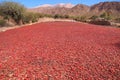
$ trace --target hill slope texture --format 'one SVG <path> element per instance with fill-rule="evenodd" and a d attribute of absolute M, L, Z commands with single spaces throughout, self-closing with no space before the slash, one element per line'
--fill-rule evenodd
<path fill-rule="evenodd" d="M 66 14 L 74 16 L 77 15 L 75 16 L 87 15 L 85 16 L 94 15 L 99 15 L 104 12 L 110 12 L 112 14 L 118 16 L 116 17 L 120 16 L 119 14 L 120 12 L 120 2 L 114 2 L 116 1 L 112 2 L 101 2 L 97 4 L 91 6 L 83 5 L 85 4 L 80 4 L 74 5 L 72 8 L 72 6 L 69 8 L 68 8 L 64 6 L 56 6 L 48 7 L 50 6 L 46 7 L 42 7 L 42 6 L 35 8 L 29 9 L 29 11 L 37 12 L 47 14 L 53 14 L 51 15 L 58 14 L 65 15 Z"/>

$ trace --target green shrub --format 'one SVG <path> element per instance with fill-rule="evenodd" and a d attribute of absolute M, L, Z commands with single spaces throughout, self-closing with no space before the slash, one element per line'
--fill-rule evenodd
<path fill-rule="evenodd" d="M 94 14 L 91 18 L 90 16 L 90 19 L 95 20 L 99 17 L 95 15 Z"/>
<path fill-rule="evenodd" d="M 119 23 L 120 23 L 120 18 L 116 18 L 115 21 Z"/>
<path fill-rule="evenodd" d="M 39 17 L 41 17 L 38 13 L 28 12 L 26 12 L 23 17 L 22 19 L 24 24 L 27 23 L 33 22 L 37 22 L 39 19 Z"/>
<path fill-rule="evenodd" d="M 27 15 L 24 15 L 23 19 L 22 17 L 23 24 L 30 23 L 31 19 L 31 16 Z"/>
<path fill-rule="evenodd" d="M 69 16 L 69 18 L 75 20 L 76 18 L 76 16 Z"/>
<path fill-rule="evenodd" d="M 93 20 L 88 23 L 99 25 L 110 25 L 112 24 L 108 21 L 102 20 Z"/>
<path fill-rule="evenodd" d="M 71 17 L 69 15 L 65 15 L 55 14 L 53 18 L 58 19 L 56 18 L 67 19 Z"/>
<path fill-rule="evenodd" d="M 2 19 L 0 21 L 0 27 L 2 27 L 6 26 L 6 21 Z"/>
<path fill-rule="evenodd" d="M 80 21 L 80 17 L 78 16 L 73 18 L 75 19 L 73 20 Z"/>
<path fill-rule="evenodd" d="M 78 16 L 74 18 L 74 20 L 84 22 L 86 22 L 86 16 Z"/>
<path fill-rule="evenodd" d="M 43 17 L 54 18 L 54 16 L 49 14 L 41 14 Z"/>
<path fill-rule="evenodd" d="M 60 19 L 61 18 L 67 19 L 71 17 L 68 15 L 60 15 Z"/>
<path fill-rule="evenodd" d="M 20 24 L 21 22 L 21 20 L 25 11 L 26 11 L 26 8 L 22 5 L 16 2 L 11 2 L 7 1 L 9 2 L 1 2 L 0 5 L 0 11 L 3 16 L 9 16 L 15 20 L 17 24 Z"/>
<path fill-rule="evenodd" d="M 111 20 L 112 18 L 112 14 L 111 16 L 110 12 L 104 12 L 104 13 L 100 15 L 100 17 L 106 19 L 107 20 Z"/>
<path fill-rule="evenodd" d="M 60 18 L 62 18 L 62 16 L 58 14 L 55 14 L 54 17 L 55 19 Z"/>

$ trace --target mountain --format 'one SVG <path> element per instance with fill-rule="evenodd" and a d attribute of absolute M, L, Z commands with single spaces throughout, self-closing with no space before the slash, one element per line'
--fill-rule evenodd
<path fill-rule="evenodd" d="M 64 14 L 75 15 L 73 14 L 77 15 L 81 15 L 81 14 L 86 12 L 86 9 L 88 12 L 89 8 L 89 7 L 85 5 L 81 4 L 75 5 L 69 3 L 65 4 L 63 3 L 59 3 L 61 4 L 51 5 L 47 4 L 43 5 L 33 8 L 29 9 L 29 11 L 37 12 L 41 13 L 54 15 L 55 14 L 59 14 L 66 15 Z"/>
<path fill-rule="evenodd" d="M 35 8 L 41 8 L 39 7 L 43 8 L 52 7 L 54 6 L 49 4 L 46 4 L 42 5 L 34 7 Z"/>
<path fill-rule="evenodd" d="M 118 11 L 119 13 L 120 9 L 120 2 L 101 2 L 97 4 L 96 4 L 91 7 L 91 10 L 102 11 Z"/>
<path fill-rule="evenodd" d="M 72 7 L 69 13 L 72 15 L 83 15 L 87 13 L 88 12 L 89 12 L 90 7 L 86 5 L 80 4 L 75 5 L 77 6 Z"/>
<path fill-rule="evenodd" d="M 64 8 L 62 7 L 67 8 L 71 8 L 75 6 L 76 5 L 74 5 L 70 3 L 65 3 L 67 4 L 63 3 L 58 3 L 60 4 L 55 4 L 53 5 L 49 4 L 45 4 L 38 6 L 37 6 L 32 9 L 37 8 L 49 8 L 47 7 L 51 8 L 49 7 L 53 8 L 57 7 L 60 8 Z"/>
<path fill-rule="evenodd" d="M 95 15 L 99 15 L 104 12 L 107 11 L 105 12 L 109 12 L 117 16 L 119 15 L 120 16 L 119 12 L 120 14 L 120 2 L 115 2 L 115 1 L 113 2 L 101 2 L 97 4 L 91 6 L 83 5 L 85 4 L 80 4 L 74 5 L 69 3 L 67 4 L 62 3 L 54 5 L 50 5 L 48 4 L 40 6 L 35 8 L 29 9 L 29 11 L 32 11 L 41 13 L 54 15 L 55 14 L 59 14 L 63 15 L 67 14 L 75 16 L 74 15 L 78 16 L 81 15 L 88 15 L 90 16 Z"/>
<path fill-rule="evenodd" d="M 108 12 L 114 15 L 115 16 L 120 16 L 120 2 L 101 2 L 97 4 L 96 4 L 92 6 L 91 5 L 90 11 L 94 13 L 95 14 L 100 14 L 104 12 Z"/>
<path fill-rule="evenodd" d="M 74 7 L 76 5 L 74 5 L 70 3 L 64 4 L 66 3 L 59 3 L 61 4 L 56 4 L 55 7 L 59 7 L 70 8 Z"/>

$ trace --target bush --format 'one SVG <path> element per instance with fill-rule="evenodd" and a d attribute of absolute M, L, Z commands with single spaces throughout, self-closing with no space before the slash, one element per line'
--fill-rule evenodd
<path fill-rule="evenodd" d="M 0 27 L 2 27 L 6 26 L 6 21 L 2 19 L 0 21 Z"/>
<path fill-rule="evenodd" d="M 116 18 L 115 21 L 119 23 L 120 23 L 120 18 Z"/>
<path fill-rule="evenodd" d="M 58 14 L 55 14 L 54 16 L 55 20 L 57 18 L 62 18 L 62 16 Z"/>
<path fill-rule="evenodd" d="M 49 14 L 41 14 L 42 17 L 54 18 L 55 17 Z"/>
<path fill-rule="evenodd" d="M 21 20 L 25 11 L 26 11 L 26 8 L 22 5 L 18 3 L 14 2 L 4 2 L 0 3 L 0 11 L 3 16 L 7 16 L 5 15 L 9 16 L 15 20 L 17 24 L 20 24 L 21 22 Z"/>
<path fill-rule="evenodd" d="M 33 22 L 37 22 L 39 19 L 39 17 L 41 17 L 38 13 L 26 12 L 23 17 L 22 19 L 24 24 L 27 23 Z"/>
<path fill-rule="evenodd" d="M 110 25 L 112 24 L 108 21 L 102 20 L 93 20 L 88 23 L 99 25 Z"/>
<path fill-rule="evenodd" d="M 56 18 L 67 19 L 71 17 L 69 15 L 65 15 L 55 14 L 53 18 L 58 19 Z"/>
<path fill-rule="evenodd" d="M 65 18 L 67 19 L 71 17 L 68 15 L 64 15 L 64 19 Z"/>
<path fill-rule="evenodd" d="M 112 19 L 112 15 L 108 12 L 105 12 L 99 16 L 102 18 L 103 18 L 107 20 L 111 20 Z"/>
<path fill-rule="evenodd" d="M 94 14 L 91 18 L 90 16 L 90 19 L 95 20 L 99 17 L 95 15 Z"/>
<path fill-rule="evenodd" d="M 86 22 L 86 16 L 77 16 L 79 17 L 75 17 L 74 20 L 84 22 Z"/>

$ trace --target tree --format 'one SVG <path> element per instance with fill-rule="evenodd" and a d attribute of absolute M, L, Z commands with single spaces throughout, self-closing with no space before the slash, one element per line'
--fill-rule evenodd
<path fill-rule="evenodd" d="M 39 19 L 40 18 L 44 16 L 38 13 L 28 12 L 26 12 L 23 17 L 22 19 L 24 24 L 26 23 L 37 22 Z"/>
<path fill-rule="evenodd" d="M 9 16 L 15 20 L 17 24 L 21 24 L 22 23 L 22 19 L 23 15 L 26 10 L 26 8 L 22 5 L 16 2 L 2 2 L 0 3 L 0 7 L 1 15 L 2 13 L 4 17 L 5 16 L 9 17 Z"/>
<path fill-rule="evenodd" d="M 2 27 L 6 25 L 6 21 L 2 19 L 0 19 L 0 27 Z"/>
<path fill-rule="evenodd" d="M 116 18 L 115 21 L 119 23 L 120 23 L 120 18 Z"/>
<path fill-rule="evenodd" d="M 91 18 L 90 16 L 90 19 L 95 20 L 99 17 L 95 15 L 94 14 Z"/>
<path fill-rule="evenodd" d="M 87 20 L 86 16 L 78 16 L 74 18 L 74 20 L 84 22 L 86 22 L 86 18 Z"/>
<path fill-rule="evenodd" d="M 61 15 L 57 14 L 54 15 L 55 20 L 57 18 L 61 18 Z"/>
<path fill-rule="evenodd" d="M 85 22 L 86 20 L 86 16 L 81 16 L 81 18 L 80 18 L 82 22 Z"/>
<path fill-rule="evenodd" d="M 107 13 L 105 12 L 99 16 L 102 18 L 106 18 L 107 17 Z"/>
<path fill-rule="evenodd" d="M 68 15 L 64 15 L 64 19 L 65 18 L 67 19 L 71 17 Z"/>
<path fill-rule="evenodd" d="M 112 18 L 111 14 L 109 13 L 111 12 L 105 12 L 99 16 L 102 18 L 103 18 L 107 20 L 111 20 Z"/>

